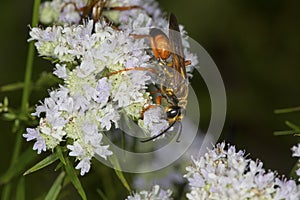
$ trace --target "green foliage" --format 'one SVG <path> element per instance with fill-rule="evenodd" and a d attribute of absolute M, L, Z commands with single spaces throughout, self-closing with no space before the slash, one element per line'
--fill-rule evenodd
<path fill-rule="evenodd" d="M 285 124 L 290 130 L 279 131 L 275 131 L 274 134 L 275 135 L 291 135 L 300 136 L 300 126 L 291 122 L 287 120 L 286 119 Z M 300 111 L 300 107 L 292 107 L 294 108 L 279 109 L 275 110 L 274 113 L 279 114 L 285 114 Z"/>
<path fill-rule="evenodd" d="M 27 175 L 41 169 L 46 167 L 48 166 L 57 160 L 58 160 L 58 158 L 57 154 L 50 154 L 50 155 L 41 161 L 36 164 L 25 172 L 23 175 Z"/>
<path fill-rule="evenodd" d="M 65 176 L 65 173 L 63 172 L 61 172 L 59 176 L 56 179 L 52 186 L 47 194 L 47 197 L 46 195 L 45 200 L 56 200 L 61 190 L 63 185 L 63 181 Z"/>
<path fill-rule="evenodd" d="M 78 175 L 75 170 L 70 161 L 68 158 L 65 158 L 66 163 L 65 168 L 67 174 L 74 187 L 75 187 L 82 198 L 84 200 L 88 199 L 87 198 L 81 183 L 78 177 Z"/>

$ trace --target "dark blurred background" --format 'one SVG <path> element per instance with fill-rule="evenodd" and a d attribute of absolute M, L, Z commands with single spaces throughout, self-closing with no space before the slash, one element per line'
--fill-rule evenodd
<path fill-rule="evenodd" d="M 225 84 L 228 102 L 226 123 L 220 141 L 224 140 L 233 144 L 249 153 L 251 158 L 257 158 L 263 161 L 265 168 L 275 170 L 282 174 L 288 175 L 296 160 L 291 157 L 290 147 L 298 142 L 297 137 L 287 136 L 273 136 L 274 131 L 288 129 L 284 124 L 285 119 L 300 124 L 300 113 L 277 115 L 273 113 L 274 109 L 296 106 L 300 105 L 300 92 L 299 88 L 300 76 L 299 54 L 300 50 L 300 1 L 294 0 L 248 0 L 240 1 L 236 0 L 226 1 L 212 0 L 208 1 L 198 0 L 183 1 L 177 0 L 160 0 L 162 8 L 169 12 L 173 12 L 177 17 L 179 22 L 184 25 L 190 36 L 201 44 L 211 56 L 219 68 Z M 16 82 L 23 80 L 28 45 L 27 42 L 33 1 L 19 1 L 1 0 L 0 22 L 1 26 L 0 37 L 0 85 Z M 0 171 L 4 172 L 8 167 L 15 139 L 10 132 L 11 124 L 6 122 L 0 122 L 1 129 L 0 136 L 0 152 L 1 158 Z M 42 71 L 51 71 L 51 65 L 38 57 L 35 61 L 33 80 L 36 80 Z M 5 96 L 9 96 L 11 106 L 16 107 L 20 105 L 21 92 L 19 91 L 0 94 L 1 100 Z M 47 90 L 34 96 L 31 100 L 33 104 L 47 94 Z M 197 88 L 201 81 L 197 74 L 191 83 Z M 209 112 L 202 114 L 203 127 L 208 120 Z M 209 107 L 200 110 L 209 111 Z"/>
<path fill-rule="evenodd" d="M 300 105 L 299 83 L 300 67 L 299 63 L 300 43 L 300 14 L 298 10 L 300 6 L 300 1 L 267 0 L 223 1 L 212 0 L 208 1 L 199 0 L 187 1 L 174 1 L 161 0 L 161 6 L 169 12 L 175 13 L 180 23 L 184 25 L 190 36 L 201 44 L 211 56 L 220 70 L 226 89 L 228 102 L 227 107 L 227 117 L 224 130 L 219 141 L 224 140 L 233 144 L 249 153 L 251 158 L 258 158 L 264 162 L 264 166 L 288 175 L 296 160 L 291 157 L 290 147 L 298 141 L 296 137 L 288 136 L 273 136 L 273 131 L 287 129 L 283 121 L 288 120 L 300 124 L 300 113 L 277 115 L 273 113 L 275 109 Z M 197 80 L 192 80 L 192 84 L 197 85 Z"/>

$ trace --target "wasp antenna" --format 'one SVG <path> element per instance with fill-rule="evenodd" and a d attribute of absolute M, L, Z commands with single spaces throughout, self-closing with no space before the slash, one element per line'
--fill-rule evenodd
<path fill-rule="evenodd" d="M 166 132 L 172 127 L 173 127 L 173 126 L 176 122 L 175 120 L 170 126 L 160 133 L 159 134 L 152 137 L 148 139 L 140 141 L 143 143 L 148 142 L 157 138 L 164 134 Z"/>

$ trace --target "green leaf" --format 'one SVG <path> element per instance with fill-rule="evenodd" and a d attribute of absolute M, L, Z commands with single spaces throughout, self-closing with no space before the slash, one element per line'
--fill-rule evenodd
<path fill-rule="evenodd" d="M 4 97 L 3 103 L 4 107 L 8 107 L 9 102 L 8 97 Z"/>
<path fill-rule="evenodd" d="M 15 113 L 4 113 L 3 116 L 4 120 L 11 121 L 16 119 L 16 117 Z"/>
<path fill-rule="evenodd" d="M 56 154 L 53 153 L 51 154 L 47 157 L 41 161 L 36 164 L 25 172 L 23 175 L 27 175 L 31 173 L 41 169 L 51 164 L 57 160 L 58 160 L 58 158 Z"/>
<path fill-rule="evenodd" d="M 56 171 L 63 167 L 65 165 L 61 162 L 60 161 L 56 167 L 55 167 L 54 171 Z"/>
<path fill-rule="evenodd" d="M 82 198 L 83 200 L 87 200 L 86 195 L 79 179 L 74 168 L 70 162 L 71 161 L 67 158 L 65 159 L 66 163 L 65 167 L 68 177 L 71 181 L 74 186 L 75 187 Z"/>
<path fill-rule="evenodd" d="M 53 200 L 57 199 L 58 196 L 62 188 L 63 180 L 64 180 L 65 172 L 61 172 L 59 176 L 56 179 L 50 189 L 45 198 L 45 200 Z"/>
<path fill-rule="evenodd" d="M 37 155 L 35 151 L 34 151 L 30 148 L 29 148 L 23 152 L 9 168 L 0 178 L 0 184 L 3 184 L 8 182 L 13 178 L 21 174 L 29 163 L 30 163 L 37 159 Z"/>
<path fill-rule="evenodd" d="M 24 177 L 20 177 L 19 181 L 17 185 L 16 194 L 16 199 L 19 200 L 25 200 L 25 182 Z"/>
<path fill-rule="evenodd" d="M 291 108 L 277 109 L 273 112 L 276 114 L 280 114 L 294 112 L 300 111 L 300 107 L 293 107 Z"/>
<path fill-rule="evenodd" d="M 300 127 L 295 124 L 294 124 L 289 121 L 285 121 L 285 124 L 296 132 L 300 132 Z"/>
<path fill-rule="evenodd" d="M 110 157 L 109 155 L 109 160 L 112 164 L 114 166 L 114 170 L 117 176 L 122 183 L 125 188 L 130 192 L 131 190 L 129 185 L 122 171 L 118 160 L 116 156 L 115 155 L 111 155 Z"/>
<path fill-rule="evenodd" d="M 108 200 L 108 199 L 102 191 L 101 189 L 98 189 L 96 190 L 99 195 L 100 196 L 102 200 Z"/>
<path fill-rule="evenodd" d="M 56 154 L 57 156 L 64 165 L 66 165 L 66 162 L 64 156 L 62 152 L 62 150 L 60 146 L 58 146 L 54 149 L 56 150 Z"/>
<path fill-rule="evenodd" d="M 11 199 L 9 198 L 12 185 L 12 183 L 9 183 L 5 185 L 4 186 L 2 190 L 1 200 L 7 200 Z"/>
<path fill-rule="evenodd" d="M 18 90 L 23 88 L 24 86 L 24 82 L 15 82 L 17 83 L 13 83 L 1 86 L 0 88 L 0 92 L 6 92 Z"/>
<path fill-rule="evenodd" d="M 14 119 L 14 123 L 12 129 L 12 133 L 16 133 L 17 131 L 21 130 L 20 127 L 20 120 L 16 119 L 15 121 Z"/>
<path fill-rule="evenodd" d="M 288 130 L 286 131 L 276 131 L 273 133 L 275 136 L 290 135 L 294 135 L 295 133 L 296 132 L 292 130 Z"/>

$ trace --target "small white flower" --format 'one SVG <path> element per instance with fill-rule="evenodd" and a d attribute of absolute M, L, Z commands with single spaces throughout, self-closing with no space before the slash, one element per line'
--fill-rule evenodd
<path fill-rule="evenodd" d="M 96 154 L 105 159 L 107 159 L 107 156 L 109 156 L 113 154 L 113 152 L 107 149 L 110 147 L 108 145 L 104 146 L 100 146 L 100 144 L 97 148 L 96 146 L 95 153 Z"/>
<path fill-rule="evenodd" d="M 119 113 L 115 110 L 111 104 L 108 104 L 103 110 L 104 113 L 102 117 L 98 118 L 98 120 L 101 124 L 101 128 L 106 130 L 110 130 L 112 125 L 112 121 L 114 123 L 117 128 L 118 126 L 118 121 L 120 118 L 120 117 Z"/>
<path fill-rule="evenodd" d="M 291 149 L 293 152 L 292 156 L 295 157 L 300 157 L 300 143 L 296 145 L 291 148 Z"/>
<path fill-rule="evenodd" d="M 66 5 L 65 5 L 60 14 L 59 21 L 61 21 L 67 23 L 76 23 L 76 24 L 80 22 L 81 18 L 81 17 L 79 13 L 75 8 L 74 5 L 70 4 Z"/>
<path fill-rule="evenodd" d="M 112 84 L 108 83 L 106 76 L 98 81 L 96 89 L 96 93 L 94 99 L 97 103 L 100 103 L 100 107 L 102 107 L 108 102 L 110 95 L 111 85 Z"/>
<path fill-rule="evenodd" d="M 55 75 L 59 78 L 66 79 L 67 77 L 67 71 L 66 66 L 65 64 L 61 65 L 59 64 L 54 65 L 56 66 L 56 68 L 54 72 L 52 73 Z"/>
<path fill-rule="evenodd" d="M 91 163 L 90 164 L 90 159 L 86 158 L 85 158 L 81 160 L 75 168 L 75 169 L 79 169 L 81 170 L 80 175 L 83 176 L 84 174 L 89 172 Z"/>
<path fill-rule="evenodd" d="M 44 138 L 40 136 L 39 130 L 37 128 L 35 129 L 31 128 L 27 128 L 27 130 L 26 128 L 27 134 L 23 134 L 23 137 L 26 138 L 26 141 L 36 140 L 35 144 L 34 142 L 33 150 L 37 150 L 39 155 L 42 151 L 46 151 L 46 144 Z"/>
<path fill-rule="evenodd" d="M 26 139 L 26 141 L 30 141 L 36 139 L 37 139 L 37 138 L 39 135 L 39 131 L 36 129 L 30 128 L 26 128 L 26 130 L 27 134 L 23 134 L 23 137 L 27 138 Z"/>
<path fill-rule="evenodd" d="M 82 147 L 79 143 L 79 142 L 76 141 L 72 144 L 74 145 L 67 145 L 67 147 L 70 151 L 71 150 L 69 154 L 70 156 L 81 157 L 85 156 L 85 152 Z"/>
<path fill-rule="evenodd" d="M 173 198 L 171 197 L 172 193 L 172 191 L 170 190 L 165 190 L 161 189 L 159 185 L 154 185 L 151 190 L 152 191 L 148 191 L 144 190 L 127 197 L 126 200 L 172 200 Z"/>
<path fill-rule="evenodd" d="M 46 24 L 50 24 L 55 21 L 59 18 L 59 13 L 60 15 L 58 8 L 59 10 L 59 6 L 60 5 L 53 3 L 58 1 L 51 1 L 53 2 L 47 1 L 41 4 L 39 12 L 39 16 L 41 23 Z M 58 9 L 55 9 L 56 8 Z"/>

